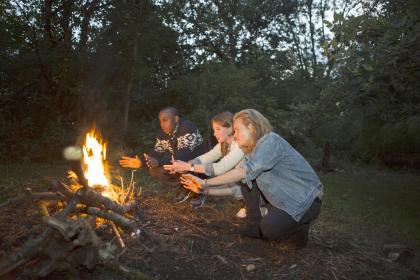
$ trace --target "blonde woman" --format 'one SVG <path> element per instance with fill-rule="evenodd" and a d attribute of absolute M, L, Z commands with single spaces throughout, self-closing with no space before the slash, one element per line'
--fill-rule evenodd
<path fill-rule="evenodd" d="M 222 175 L 209 179 L 204 180 L 191 175 L 183 175 L 181 181 L 185 187 L 195 192 L 207 192 L 209 186 L 225 184 L 245 179 L 246 185 L 242 186 L 242 191 L 245 201 L 247 213 L 247 225 L 241 232 L 244 237 L 263 238 L 267 240 L 283 240 L 288 239 L 297 250 L 307 245 L 310 223 L 319 215 L 323 193 L 323 187 L 315 172 L 306 160 L 285 140 L 273 131 L 269 121 L 258 111 L 251 109 L 246 109 L 234 115 L 234 123 L 235 139 L 246 155 L 243 166 L 232 170 Z M 268 202 L 268 213 L 262 218 L 259 209 L 260 196 Z"/>
<path fill-rule="evenodd" d="M 213 117 L 211 122 L 215 137 L 218 143 L 212 150 L 196 158 L 189 162 L 184 162 L 179 160 L 175 160 L 169 165 L 165 165 L 164 168 L 171 173 L 177 173 L 192 172 L 204 174 L 208 176 L 216 176 L 224 173 L 238 166 L 241 161 L 244 157 L 244 153 L 237 143 L 233 138 L 233 114 L 229 112 L 222 112 Z M 211 196 L 232 196 L 238 199 L 242 199 L 241 188 L 236 182 L 230 182 L 232 183 L 208 188 L 207 194 Z M 203 206 L 205 196 L 201 196 L 202 199 L 198 201 L 192 201 L 192 205 Z M 236 216 L 239 217 L 245 217 L 245 207 L 239 210 Z"/>

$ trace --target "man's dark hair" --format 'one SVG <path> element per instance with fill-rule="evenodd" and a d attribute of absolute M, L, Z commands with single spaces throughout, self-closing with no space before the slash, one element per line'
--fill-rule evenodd
<path fill-rule="evenodd" d="M 175 116 L 179 116 L 178 110 L 176 108 L 169 106 L 167 106 L 163 108 L 159 111 L 161 112 L 166 111 L 168 111 Z"/>

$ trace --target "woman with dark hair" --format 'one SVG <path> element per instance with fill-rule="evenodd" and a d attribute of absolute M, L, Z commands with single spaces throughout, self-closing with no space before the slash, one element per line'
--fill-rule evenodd
<path fill-rule="evenodd" d="M 179 160 L 175 160 L 169 165 L 165 165 L 164 168 L 172 173 L 177 173 L 192 172 L 204 174 L 208 176 L 216 176 L 224 173 L 238 166 L 241 161 L 244 157 L 244 153 L 233 138 L 233 114 L 229 112 L 222 112 L 213 117 L 211 122 L 215 137 L 218 143 L 212 150 L 188 162 L 184 162 Z M 236 182 L 232 182 L 229 184 L 215 186 L 208 189 L 207 194 L 211 196 L 232 196 L 238 199 L 242 199 L 241 188 Z M 202 199 L 198 201 L 191 201 L 198 206 L 203 206 L 205 196 L 201 196 Z M 245 217 L 245 209 L 243 208 L 235 215 L 238 217 Z"/>
<path fill-rule="evenodd" d="M 285 140 L 273 131 L 269 121 L 258 111 L 251 109 L 246 109 L 234 115 L 234 138 L 245 154 L 245 160 L 243 165 L 224 174 L 210 179 L 203 179 L 187 174 L 183 175 L 181 180 L 185 187 L 197 193 L 206 192 L 210 186 L 226 184 L 243 180 L 247 183 L 241 187 L 245 201 L 247 214 L 247 225 L 242 231 L 242 235 L 247 237 L 262 238 L 269 240 L 282 240 L 289 239 L 297 249 L 304 247 L 307 243 L 310 224 L 320 213 L 323 191 L 323 187 L 314 170 L 304 158 Z M 262 218 L 258 207 L 261 198 L 267 202 L 268 213 Z"/>

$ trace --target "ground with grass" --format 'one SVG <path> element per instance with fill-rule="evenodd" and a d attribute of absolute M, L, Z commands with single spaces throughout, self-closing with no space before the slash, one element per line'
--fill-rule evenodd
<path fill-rule="evenodd" d="M 237 232 L 244 221 L 233 217 L 239 207 L 239 203 L 231 199 L 209 199 L 203 209 L 193 210 L 188 203 L 172 204 L 172 191 L 157 184 L 143 171 L 136 172 L 136 181 L 142 188 L 142 194 L 139 199 L 141 207 L 139 219 L 145 234 L 139 239 L 132 239 L 127 235 L 122 235 L 129 249 L 120 257 L 121 263 L 144 272 L 158 279 L 420 279 L 419 263 L 420 249 L 420 176 L 409 172 L 382 170 L 363 167 L 350 167 L 319 176 L 325 185 L 327 194 L 320 217 L 311 228 L 309 246 L 299 251 L 294 251 L 284 243 L 241 238 Z M 20 195 L 27 186 L 40 191 L 47 188 L 49 180 L 65 178 L 66 166 L 46 165 L 2 165 L 0 169 L 0 204 L 10 198 Z M 12 253 L 24 243 L 30 230 L 41 221 L 31 201 L 23 200 L 0 208 L 0 261 Z M 70 272 L 56 272 L 48 279 L 122 279 L 117 274 L 98 268 L 92 271 L 80 269 Z M 406 257 L 395 260 L 399 252 L 392 254 L 383 249 L 396 244 L 406 247 L 410 253 Z"/>

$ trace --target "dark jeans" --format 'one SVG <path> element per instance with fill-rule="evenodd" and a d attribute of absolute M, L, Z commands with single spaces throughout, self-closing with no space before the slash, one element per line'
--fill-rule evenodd
<path fill-rule="evenodd" d="M 268 205 L 268 213 L 265 217 L 261 218 L 260 207 L 260 197 L 263 196 L 254 180 L 251 191 L 245 184 L 241 184 L 242 192 L 245 201 L 247 212 L 247 218 L 250 223 L 255 223 L 259 224 L 260 230 L 262 237 L 268 240 L 283 240 L 292 236 L 297 232 L 304 228 L 308 228 L 311 222 L 318 217 L 321 207 L 321 200 L 317 198 L 315 200 L 299 222 L 296 222 L 288 213 L 269 204 Z"/>

